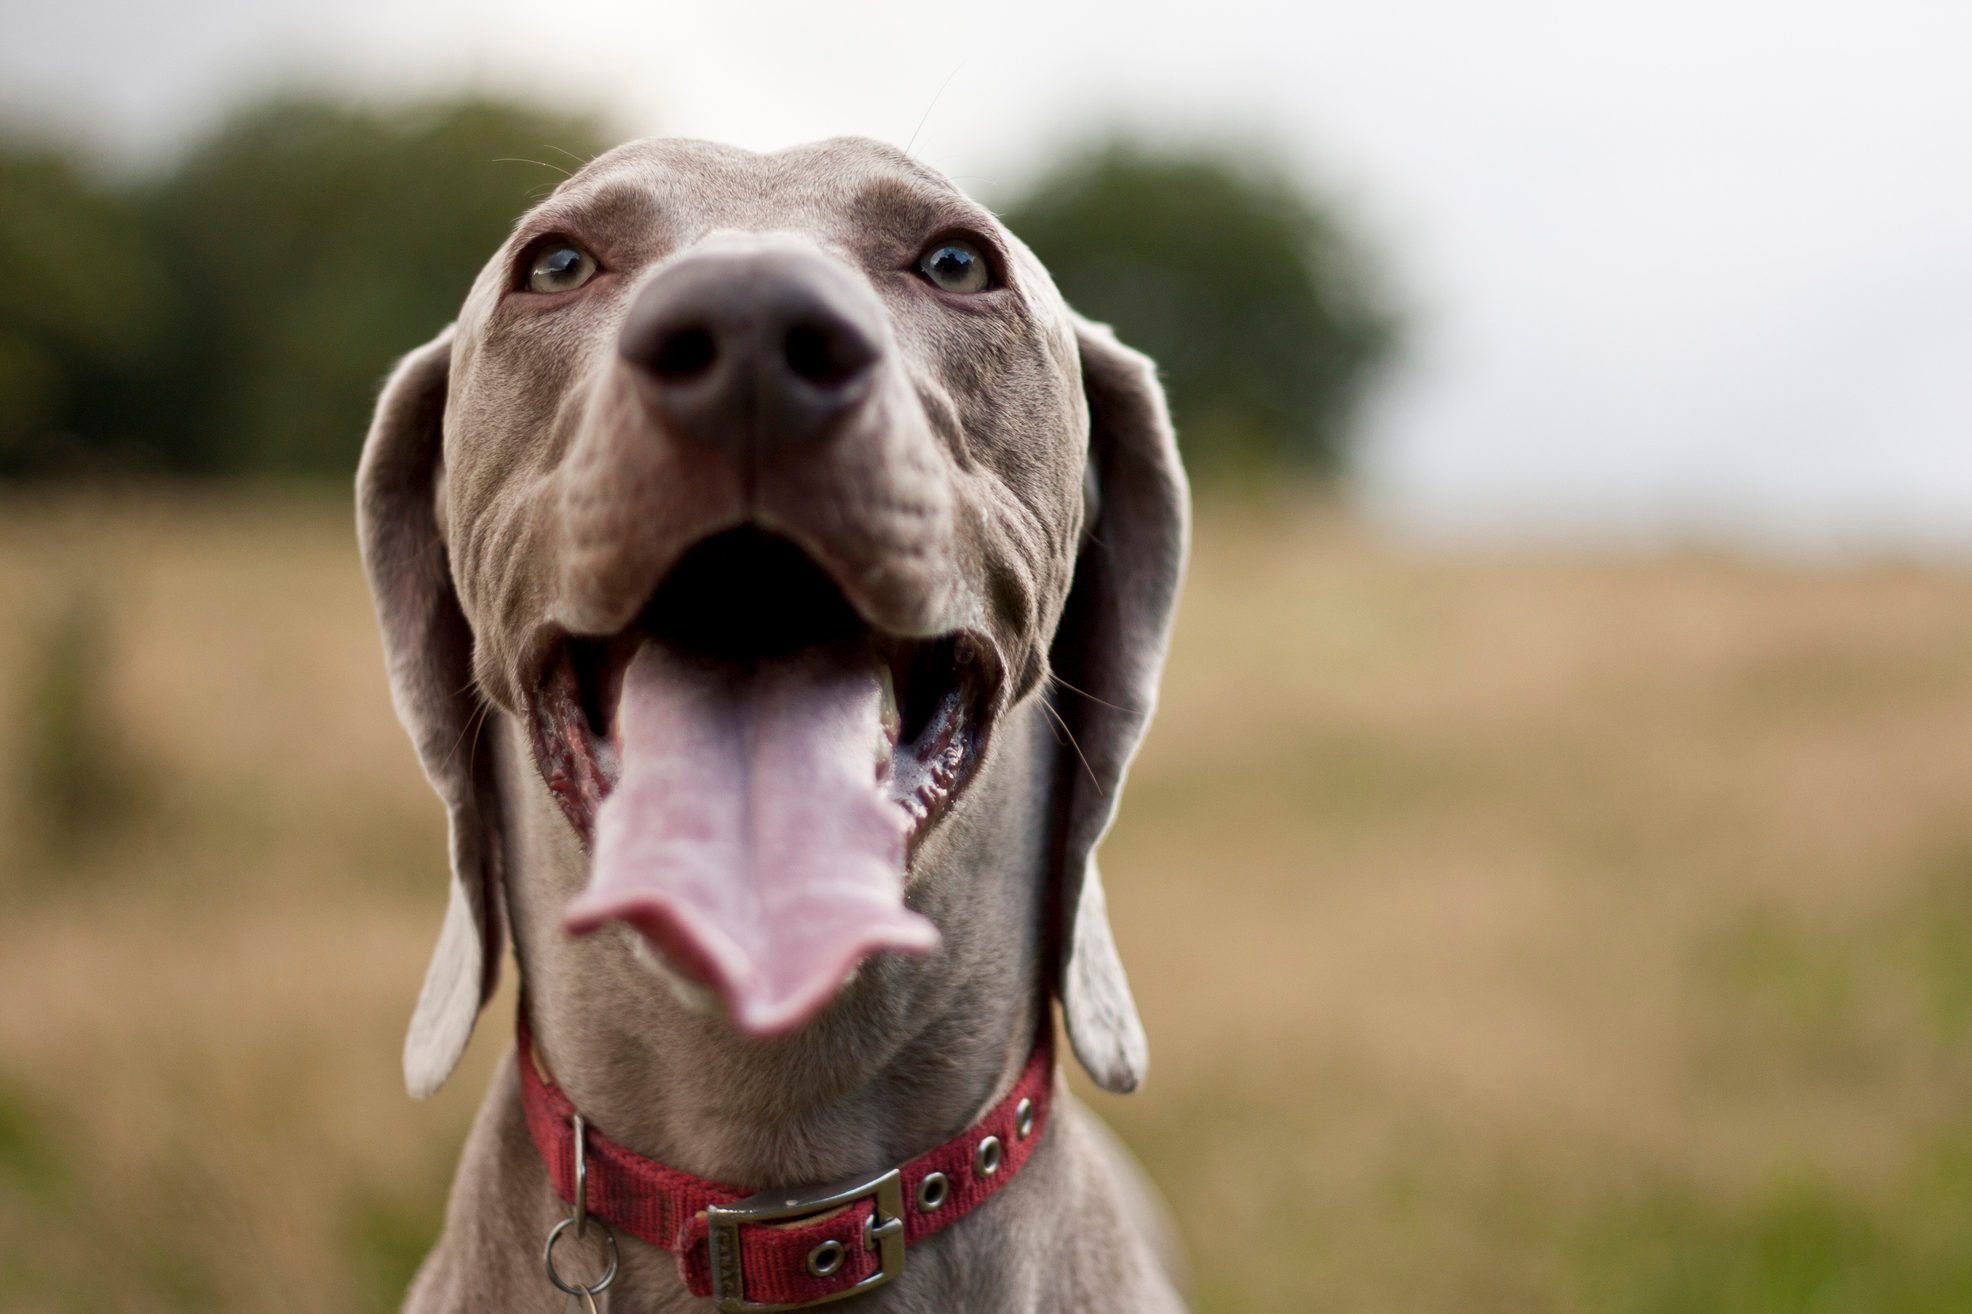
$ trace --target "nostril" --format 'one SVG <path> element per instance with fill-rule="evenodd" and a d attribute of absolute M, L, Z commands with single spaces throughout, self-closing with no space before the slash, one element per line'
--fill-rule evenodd
<path fill-rule="evenodd" d="M 836 326 L 804 323 L 793 326 L 786 333 L 783 346 L 787 367 L 798 377 L 810 383 L 829 388 L 841 387 L 866 370 L 875 359 L 875 351 L 859 333 Z"/>
<path fill-rule="evenodd" d="M 673 330 L 664 335 L 651 359 L 651 369 L 657 377 L 668 382 L 681 383 L 703 375 L 711 368 L 717 357 L 716 343 L 711 332 L 701 326 L 689 326 Z"/>

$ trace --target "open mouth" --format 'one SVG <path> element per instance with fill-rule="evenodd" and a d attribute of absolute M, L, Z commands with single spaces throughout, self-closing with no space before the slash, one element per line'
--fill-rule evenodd
<path fill-rule="evenodd" d="M 916 845 L 965 787 L 986 743 L 996 679 L 985 645 L 965 633 L 913 640 L 884 633 L 864 620 L 824 570 L 795 545 L 758 530 L 742 528 L 707 539 L 680 558 L 632 626 L 608 638 L 568 637 L 548 662 L 531 706 L 535 758 L 546 784 L 591 852 L 590 883 L 568 910 L 567 926 L 578 935 L 621 921 L 641 932 L 663 967 L 719 996 L 742 1029 L 764 1035 L 792 1029 L 823 1008 L 866 955 L 881 950 L 926 953 L 938 943 L 932 924 L 903 905 L 904 871 Z"/>

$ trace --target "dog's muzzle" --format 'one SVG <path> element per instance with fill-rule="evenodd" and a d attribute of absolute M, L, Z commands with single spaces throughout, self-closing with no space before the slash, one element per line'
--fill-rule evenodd
<path fill-rule="evenodd" d="M 956 629 L 948 496 L 933 479 L 908 498 L 889 484 L 909 462 L 892 458 L 901 422 L 877 404 L 879 388 L 898 386 L 883 307 L 863 276 L 817 249 L 779 240 L 731 238 L 679 256 L 637 290 L 618 334 L 615 378 L 631 417 L 585 436 L 564 492 L 571 561 L 560 604 L 565 628 L 548 638 L 531 705 L 536 765 L 591 852 L 589 885 L 567 910 L 567 929 L 583 935 L 617 923 L 637 931 L 651 961 L 691 999 L 716 998 L 744 1031 L 773 1036 L 802 1025 L 827 1005 L 871 953 L 931 953 L 939 932 L 903 901 L 907 863 L 917 841 L 956 797 L 981 757 L 999 692 L 997 660 L 980 632 Z M 675 501 L 681 483 L 707 491 L 699 503 Z"/>

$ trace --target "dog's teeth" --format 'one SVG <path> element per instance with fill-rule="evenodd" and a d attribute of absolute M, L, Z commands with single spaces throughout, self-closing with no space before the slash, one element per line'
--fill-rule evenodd
<path fill-rule="evenodd" d="M 879 770 L 886 767 L 901 735 L 901 719 L 892 672 L 887 663 L 879 663 L 880 703 L 880 730 L 876 751 L 876 759 Z"/>

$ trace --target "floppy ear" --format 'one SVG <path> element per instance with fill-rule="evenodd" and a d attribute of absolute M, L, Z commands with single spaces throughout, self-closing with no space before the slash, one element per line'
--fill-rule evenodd
<path fill-rule="evenodd" d="M 1088 516 L 1072 585 L 1049 658 L 1059 683 L 1054 702 L 1073 740 L 1059 772 L 1063 802 L 1058 825 L 1059 991 L 1070 1042 L 1096 1084 L 1119 1094 L 1136 1088 L 1147 1066 L 1147 1043 L 1109 925 L 1094 851 L 1114 815 L 1123 780 L 1153 710 L 1189 537 L 1188 492 L 1163 394 L 1150 359 L 1118 342 L 1109 328 L 1077 318 L 1077 339 L 1091 426 L 1088 466 Z"/>
<path fill-rule="evenodd" d="M 380 623 L 393 704 L 418 753 L 424 773 L 448 810 L 451 889 L 444 924 L 407 1034 L 403 1057 L 406 1084 L 413 1097 L 426 1098 L 441 1086 L 465 1049 L 481 1007 L 497 983 L 502 936 L 498 892 L 501 855 L 496 796 L 473 729 L 482 707 L 471 673 L 471 632 L 457 601 L 437 520 L 442 440 L 453 331 L 451 327 L 401 360 L 382 390 L 357 475 L 357 521 L 362 556 Z"/>

